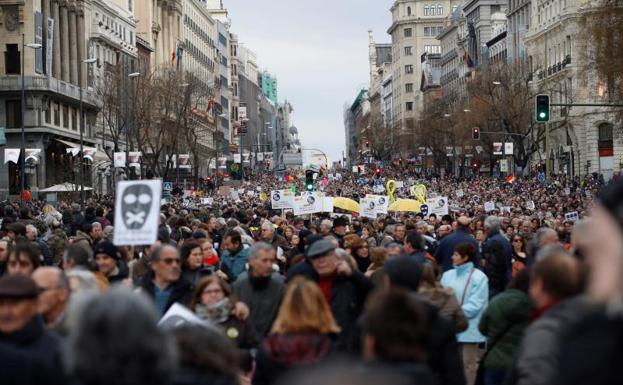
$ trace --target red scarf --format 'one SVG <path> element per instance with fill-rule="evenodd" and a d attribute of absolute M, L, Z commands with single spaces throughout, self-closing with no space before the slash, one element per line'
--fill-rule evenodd
<path fill-rule="evenodd" d="M 320 278 L 318 284 L 328 304 L 331 304 L 331 299 L 332 289 L 333 283 L 336 277 L 336 273 L 328 277 Z"/>
<path fill-rule="evenodd" d="M 530 322 L 532 322 L 539 318 L 550 309 L 556 305 L 561 301 L 557 300 L 552 300 L 543 306 L 539 308 L 534 309 L 530 317 Z"/>

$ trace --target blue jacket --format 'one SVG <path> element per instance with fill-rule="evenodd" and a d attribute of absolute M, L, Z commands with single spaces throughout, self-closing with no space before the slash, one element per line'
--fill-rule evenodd
<path fill-rule="evenodd" d="M 467 291 L 463 303 L 461 307 L 468 321 L 469 325 L 467 330 L 456 335 L 458 343 L 478 343 L 485 342 L 486 338 L 480 332 L 478 328 L 481 318 L 488 304 L 488 280 L 486 275 L 480 270 L 475 268 L 473 262 L 468 262 L 444 273 L 441 280 L 442 287 L 448 287 L 454 290 L 457 300 L 460 305 L 466 285 L 472 270 L 471 279 L 467 287 Z"/>
<path fill-rule="evenodd" d="M 222 264 L 226 266 L 226 272 L 230 279 L 230 283 L 234 282 L 240 274 L 244 272 L 248 258 L 249 252 L 249 248 L 245 248 L 243 247 L 236 253 L 232 255 L 225 249 L 222 254 L 221 259 Z"/>
<path fill-rule="evenodd" d="M 453 268 L 452 261 L 452 256 L 456 246 L 462 243 L 471 243 L 476 249 L 476 257 L 477 265 L 480 266 L 480 261 L 479 246 L 477 240 L 464 229 L 458 228 L 454 233 L 449 235 L 442 239 L 437 248 L 435 253 L 435 257 L 439 264 L 441 265 L 444 272 Z"/>

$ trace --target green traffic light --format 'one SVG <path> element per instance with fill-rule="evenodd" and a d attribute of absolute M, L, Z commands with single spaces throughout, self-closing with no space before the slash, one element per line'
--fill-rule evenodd
<path fill-rule="evenodd" d="M 544 112 L 540 112 L 539 116 L 542 118 L 544 118 L 548 115 Z"/>

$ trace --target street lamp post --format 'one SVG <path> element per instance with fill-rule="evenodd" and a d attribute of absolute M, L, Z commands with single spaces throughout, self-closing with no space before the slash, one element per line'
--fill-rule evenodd
<path fill-rule="evenodd" d="M 126 141 L 125 151 L 126 155 L 126 180 L 130 180 L 130 175 L 129 152 L 129 138 L 130 140 L 129 124 L 125 131 Z M 141 74 L 138 72 L 134 72 L 129 74 L 128 73 L 128 78 L 133 79 L 139 77 Z M 135 121 L 134 117 L 135 111 L 132 111 L 132 125 L 134 125 Z"/>
<path fill-rule="evenodd" d="M 25 63 L 25 48 L 28 47 L 34 49 L 40 49 L 42 44 L 34 43 L 25 44 L 25 35 L 22 33 L 21 71 L 21 148 L 20 155 L 22 159 L 20 175 L 21 182 L 20 203 L 23 203 L 24 198 L 25 186 L 25 164 L 26 160 L 25 149 L 25 128 L 24 124 L 25 118 Z"/>
<path fill-rule="evenodd" d="M 85 203 L 85 193 L 84 186 L 85 182 L 84 177 L 84 145 L 83 141 L 84 121 L 83 97 L 82 76 L 82 65 L 78 66 L 79 98 L 80 122 L 80 131 L 79 135 L 80 141 L 80 167 L 79 171 L 81 188 L 81 201 L 83 206 Z M 80 63 L 89 65 L 96 62 L 96 58 L 89 58 L 84 60 Z"/>

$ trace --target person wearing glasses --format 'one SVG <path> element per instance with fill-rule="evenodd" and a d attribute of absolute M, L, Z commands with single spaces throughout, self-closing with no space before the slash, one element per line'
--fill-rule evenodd
<path fill-rule="evenodd" d="M 515 277 L 517 273 L 527 267 L 527 259 L 526 246 L 525 241 L 523 235 L 517 234 L 511 238 L 512 240 L 513 253 L 512 256 L 512 277 Z"/>
<path fill-rule="evenodd" d="M 140 290 L 145 293 L 154 300 L 159 316 L 164 315 L 169 308 L 176 302 L 186 305 L 190 303 L 192 284 L 182 277 L 181 260 L 178 249 L 170 245 L 165 245 L 153 251 L 151 265 L 152 273 L 145 276 L 142 280 L 139 285 Z"/>
<path fill-rule="evenodd" d="M 235 316 L 235 311 L 237 300 L 232 294 L 230 286 L 222 279 L 214 275 L 204 278 L 199 282 L 193 294 L 190 307 L 201 319 L 207 320 L 221 327 L 227 338 L 231 340 L 241 349 L 251 349 L 256 347 L 258 343 L 254 329 L 248 320 L 242 320 Z"/>

